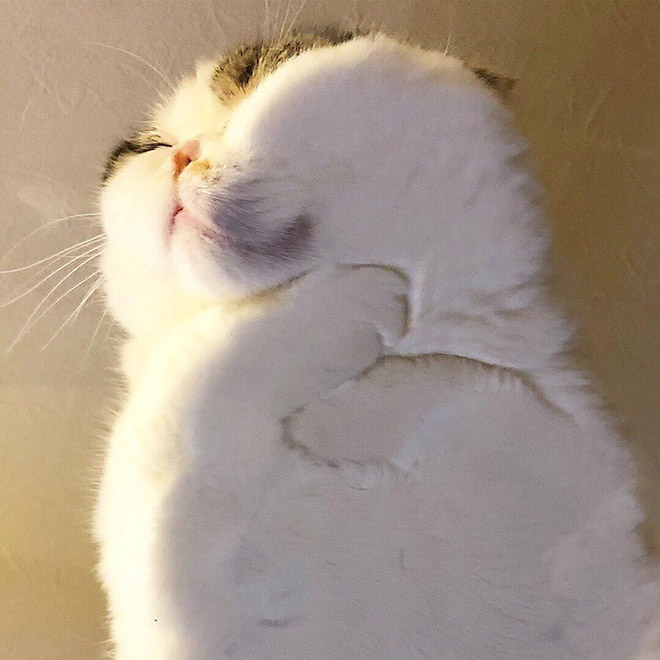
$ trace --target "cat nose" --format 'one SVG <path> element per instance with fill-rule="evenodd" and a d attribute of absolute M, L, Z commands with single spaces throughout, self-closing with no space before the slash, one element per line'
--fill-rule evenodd
<path fill-rule="evenodd" d="M 176 181 L 185 168 L 199 157 L 200 149 L 200 144 L 198 139 L 192 139 L 175 148 L 172 154 L 173 170 L 173 177 Z"/>

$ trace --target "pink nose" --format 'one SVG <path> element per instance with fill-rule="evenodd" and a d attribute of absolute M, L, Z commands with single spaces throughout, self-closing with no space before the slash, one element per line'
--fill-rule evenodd
<path fill-rule="evenodd" d="M 200 147 L 199 139 L 192 139 L 175 148 L 172 154 L 173 170 L 173 177 L 176 181 L 182 172 L 188 165 L 199 157 Z"/>

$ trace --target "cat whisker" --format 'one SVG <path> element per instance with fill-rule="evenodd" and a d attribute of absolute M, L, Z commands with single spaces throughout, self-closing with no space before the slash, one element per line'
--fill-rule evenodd
<path fill-rule="evenodd" d="M 61 223 L 73 219 L 80 219 L 90 217 L 98 217 L 99 213 L 79 213 L 54 219 L 36 228 L 21 239 L 2 257 L 2 261 L 10 255 L 19 247 L 36 234 L 55 224 Z M 0 273 L 6 272 L 8 271 L 0 271 Z"/>
<path fill-rule="evenodd" d="M 79 367 L 79 371 L 81 371 L 93 348 L 96 339 L 103 324 L 103 323 L 107 316 L 108 310 L 105 306 L 101 315 L 98 323 L 92 335 L 86 351 L 80 363 Z M 112 319 L 111 322 L 112 325 Z"/>
<path fill-rule="evenodd" d="M 89 243 L 86 245 L 89 249 L 79 255 L 73 257 L 66 263 L 62 265 L 25 291 L 0 304 L 0 310 L 23 298 L 36 289 L 56 274 L 61 271 L 69 265 L 85 257 L 93 251 L 101 248 L 105 245 L 105 241 L 101 241 L 101 237 L 99 237 L 91 244 L 92 238 Z M 75 248 L 69 248 L 65 253 L 70 251 Z M 77 247 L 82 246 L 79 243 Z"/>
<path fill-rule="evenodd" d="M 210 9 L 210 13 L 214 26 L 220 31 L 222 40 L 224 44 L 222 48 L 226 48 L 232 41 L 224 24 L 225 23 L 230 20 L 234 23 L 234 28 L 239 29 L 238 21 L 226 13 L 218 17 L 218 9 L 214 4 Z"/>
<path fill-rule="evenodd" d="M 74 264 L 78 257 L 81 258 L 90 254 L 92 250 L 88 247 L 85 251 L 78 254 L 73 254 L 71 253 L 60 256 L 58 258 L 42 267 L 37 272 L 32 275 L 32 280 L 33 282 L 44 272 L 55 265 L 58 262 L 63 259 L 69 259 L 64 266 Z M 71 257 L 77 257 L 75 259 Z M 29 281 L 27 284 L 29 287 Z"/>
<path fill-rule="evenodd" d="M 287 29 L 285 33 L 285 37 L 289 35 L 294 27 L 296 22 L 307 3 L 307 0 L 302 0 L 296 12 L 291 20 Z"/>
<path fill-rule="evenodd" d="M 276 10 L 274 19 L 272 22 L 272 26 L 269 26 L 269 34 L 271 35 L 268 44 L 268 53 L 273 51 L 278 41 L 278 34 L 281 34 L 283 24 L 280 20 L 280 16 L 283 5 L 281 0 L 276 6 Z M 263 41 L 266 43 L 266 40 Z"/>
<path fill-rule="evenodd" d="M 54 260 L 71 252 L 92 242 L 97 241 L 104 237 L 104 234 L 99 234 L 95 236 L 68 247 L 53 254 L 26 265 L 10 269 L 0 270 L 0 275 L 14 273 L 28 270 L 44 263 Z"/>
<path fill-rule="evenodd" d="M 77 320 L 78 317 L 84 306 L 93 294 L 101 287 L 105 280 L 104 276 L 97 272 L 92 275 L 99 275 L 98 279 L 94 282 L 93 282 L 88 291 L 74 310 L 65 320 L 58 329 L 42 347 L 42 351 L 46 349 L 60 333 L 64 328 L 72 319 Z"/>
<path fill-rule="evenodd" d="M 166 103 L 168 99 L 167 95 L 155 84 L 145 76 L 140 73 L 134 68 L 126 63 L 121 66 L 124 66 L 135 76 L 141 80 L 152 89 L 154 93 L 158 96 L 161 103 Z"/>
<path fill-rule="evenodd" d="M 287 33 L 286 29 L 288 18 L 290 13 L 293 0 L 288 0 L 286 9 L 280 28 L 278 36 L 278 40 L 281 41 L 285 37 Z"/>
<path fill-rule="evenodd" d="M 67 251 L 66 253 L 59 256 L 50 261 L 29 276 L 30 277 L 26 283 L 29 287 L 29 280 L 36 280 L 40 275 L 59 262 L 64 259 L 70 259 L 67 263 L 71 263 L 74 257 L 83 256 L 88 253 L 89 248 L 93 247 L 91 244 L 90 245 L 78 246 Z M 74 252 L 78 249 L 84 249 L 85 251 L 78 254 Z M 100 245 L 100 242 L 96 243 Z"/>
<path fill-rule="evenodd" d="M 58 282 L 58 284 L 46 295 L 35 309 L 30 315 L 20 330 L 16 337 L 5 351 L 5 355 L 9 353 L 18 342 L 54 307 L 62 300 L 92 278 L 98 276 L 99 271 L 95 271 L 62 294 L 34 319 L 37 312 L 60 285 L 75 273 L 79 269 L 98 255 L 96 254 L 86 260 Z"/>
<path fill-rule="evenodd" d="M 264 0 L 264 20 L 263 24 L 264 40 L 270 32 L 270 5 L 269 0 Z"/>
<path fill-rule="evenodd" d="M 166 84 L 171 92 L 175 92 L 175 86 L 165 74 L 160 70 L 144 58 L 137 54 L 122 48 L 115 46 L 98 42 L 86 41 L 84 42 L 89 45 L 101 47 L 120 52 L 132 57 L 146 66 L 160 77 Z"/>
<path fill-rule="evenodd" d="M 100 276 L 96 283 L 90 289 L 87 295 L 83 299 L 81 303 L 74 312 L 74 322 L 77 321 L 83 308 L 85 303 L 95 294 L 106 281 L 105 275 L 99 270 L 96 271 Z"/>
<path fill-rule="evenodd" d="M 452 38 L 454 25 L 454 14 L 453 9 L 450 5 L 449 29 L 447 36 L 446 44 L 443 52 L 444 56 L 449 54 L 452 42 Z"/>

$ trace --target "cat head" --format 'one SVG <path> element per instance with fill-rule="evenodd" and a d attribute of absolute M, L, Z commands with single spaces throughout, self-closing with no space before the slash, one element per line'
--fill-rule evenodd
<path fill-rule="evenodd" d="M 532 188 L 529 178 L 514 167 L 524 147 L 511 135 L 504 110 L 489 80 L 450 56 L 407 46 L 381 35 L 360 36 L 328 33 L 296 37 L 280 45 L 243 47 L 220 61 L 203 63 L 151 117 L 151 128 L 120 144 L 107 163 L 101 197 L 102 220 L 108 240 L 104 263 L 109 303 L 118 320 L 132 333 L 150 330 L 212 302 L 248 296 L 282 284 L 313 269 L 334 264 L 378 264 L 402 270 L 414 282 L 413 307 L 428 299 L 448 307 L 457 299 L 515 287 L 536 271 L 545 240 L 537 230 L 527 231 L 535 211 L 517 208 Z"/>

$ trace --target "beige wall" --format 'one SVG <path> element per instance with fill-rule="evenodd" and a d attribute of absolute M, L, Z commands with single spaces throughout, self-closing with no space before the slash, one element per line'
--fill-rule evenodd
<path fill-rule="evenodd" d="M 594 370 L 639 459 L 647 502 L 658 496 L 660 407 L 657 388 L 660 366 L 660 257 L 659 246 L 660 174 L 660 6 L 657 2 L 559 1 L 311 1 L 298 16 L 298 24 L 360 19 L 408 35 L 426 45 L 444 48 L 450 35 L 450 51 L 520 79 L 513 101 L 520 126 L 532 144 L 554 225 L 559 289 L 583 324 L 582 356 Z M 0 4 L 1 104 L 0 258 L 31 230 L 59 216 L 91 210 L 102 159 L 110 146 L 140 119 L 143 108 L 163 85 L 157 76 L 133 57 L 86 42 L 100 42 L 136 52 L 173 76 L 189 69 L 193 61 L 255 32 L 263 23 L 265 1 L 216 0 L 136 2 L 132 0 L 26 0 Z M 103 601 L 92 575 L 94 553 L 87 532 L 94 479 L 114 389 L 111 369 L 114 331 L 97 306 L 90 306 L 44 350 L 40 349 L 75 308 L 87 288 L 84 284 L 59 303 L 0 363 L 0 659 L 51 660 L 101 657 L 104 636 Z M 0 269 L 28 263 L 95 232 L 90 219 L 78 219 L 39 233 L 0 262 Z M 0 348 L 7 347 L 48 289 L 43 287 L 1 311 Z M 0 303 L 28 281 L 29 271 L 0 276 Z M 660 540 L 660 507 L 649 506 L 651 539 Z M 286 1 L 271 0 L 271 21 L 283 17 Z M 83 268 L 67 282 L 72 286 L 91 272 Z M 290 19 L 302 0 L 292 0 Z"/>

